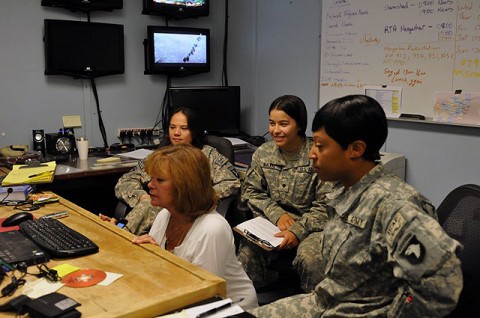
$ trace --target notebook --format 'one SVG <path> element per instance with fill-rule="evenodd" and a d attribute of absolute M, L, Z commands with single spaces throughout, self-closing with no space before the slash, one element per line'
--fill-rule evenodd
<path fill-rule="evenodd" d="M 51 162 L 42 163 L 31 167 L 27 165 L 13 165 L 12 170 L 8 174 L 3 180 L 1 184 L 2 186 L 6 186 L 23 184 L 27 184 L 48 183 L 52 182 L 54 177 L 56 166 L 56 161 L 49 161 Z"/>
<path fill-rule="evenodd" d="M 34 243 L 23 235 L 20 231 L 10 231 L 6 232 L 0 232 L 0 260 L 11 265 L 15 265 L 24 261 L 29 266 L 48 262 L 49 258 L 48 254 L 41 249 Z"/>

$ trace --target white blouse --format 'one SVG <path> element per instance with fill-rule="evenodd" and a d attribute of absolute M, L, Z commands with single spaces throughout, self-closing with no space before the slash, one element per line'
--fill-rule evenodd
<path fill-rule="evenodd" d="M 237 302 L 245 310 L 258 306 L 258 302 L 255 290 L 251 281 L 248 277 L 235 254 L 235 250 L 233 234 L 230 226 L 223 216 L 214 211 L 210 213 L 197 217 L 188 233 L 181 244 L 173 249 L 174 254 L 219 276 L 226 280 L 227 288 L 227 297 L 231 298 L 233 302 Z M 170 212 L 166 209 L 162 209 L 157 216 L 149 233 L 161 247 L 165 248 L 166 238 L 165 233 L 170 217 Z"/>

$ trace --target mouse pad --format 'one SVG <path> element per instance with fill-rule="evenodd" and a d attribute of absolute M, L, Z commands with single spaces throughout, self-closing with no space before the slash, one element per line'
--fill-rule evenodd
<path fill-rule="evenodd" d="M 0 232 L 6 232 L 15 230 L 19 230 L 19 226 L 3 227 L 2 225 L 3 221 L 7 218 L 0 218 Z"/>
<path fill-rule="evenodd" d="M 10 231 L 8 232 L 0 232 L 0 259 L 5 262 L 11 265 L 14 265 L 18 263 L 25 262 L 29 266 L 36 264 L 46 263 L 49 259 L 48 254 L 26 237 L 19 231 Z"/>

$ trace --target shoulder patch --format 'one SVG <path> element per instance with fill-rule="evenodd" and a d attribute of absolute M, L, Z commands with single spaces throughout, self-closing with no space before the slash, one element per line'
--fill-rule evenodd
<path fill-rule="evenodd" d="M 388 226 L 386 233 L 386 237 L 387 243 L 390 247 L 393 247 L 394 243 L 395 242 L 398 235 L 405 225 L 406 222 L 404 216 L 399 213 L 397 213 Z"/>
<path fill-rule="evenodd" d="M 420 243 L 416 237 L 417 236 L 412 236 L 406 246 L 403 252 L 400 254 L 408 260 L 411 264 L 415 265 L 420 264 L 423 260 L 425 256 L 426 251 L 425 248 L 421 242 Z"/>

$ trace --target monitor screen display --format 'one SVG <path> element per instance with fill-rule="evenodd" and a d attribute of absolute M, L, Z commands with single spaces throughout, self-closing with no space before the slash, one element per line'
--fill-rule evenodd
<path fill-rule="evenodd" d="M 146 41 L 146 61 L 145 74 L 165 74 L 175 76 L 183 76 L 210 71 L 209 42 L 209 29 L 178 27 L 156 26 L 148 26 L 148 37 Z"/>
<path fill-rule="evenodd" d="M 206 132 L 210 134 L 222 136 L 235 136 L 241 134 L 240 119 L 241 115 L 240 98 L 240 86 L 209 86 L 205 87 L 179 87 L 169 88 L 169 112 L 180 107 L 189 107 L 197 112 Z"/>
<path fill-rule="evenodd" d="M 148 15 L 163 15 L 168 17 L 172 17 L 178 19 L 205 16 L 209 16 L 209 0 L 143 0 L 143 8 L 142 13 Z"/>
<path fill-rule="evenodd" d="M 45 75 L 68 75 L 80 78 L 92 78 L 109 75 L 124 73 L 124 30 L 123 25 L 102 23 L 85 22 L 65 20 L 51 20 L 47 19 L 44 21 L 45 33 L 44 39 L 45 53 Z"/>

